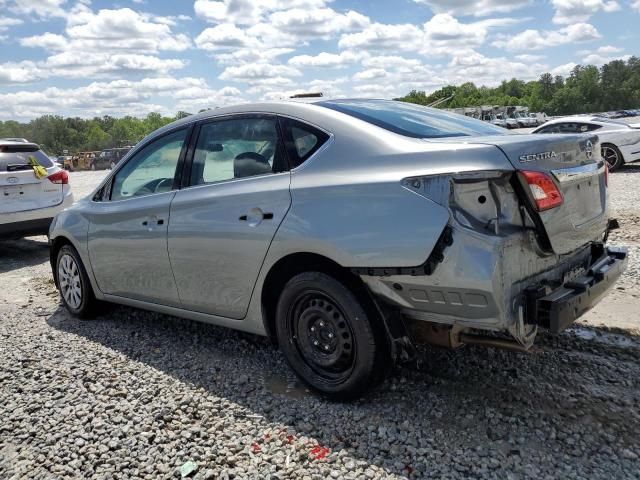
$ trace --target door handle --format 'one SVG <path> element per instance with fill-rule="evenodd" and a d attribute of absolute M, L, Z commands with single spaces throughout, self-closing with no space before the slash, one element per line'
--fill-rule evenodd
<path fill-rule="evenodd" d="M 162 225 L 164 224 L 164 220 L 162 219 L 157 219 L 154 217 L 150 217 L 149 219 L 142 222 L 143 227 L 144 226 L 148 226 L 150 222 L 152 225 L 154 222 L 154 220 L 157 225 Z"/>
<path fill-rule="evenodd" d="M 269 220 L 273 219 L 274 215 L 273 213 L 269 212 L 262 214 L 262 219 L 265 220 Z M 248 215 L 245 214 L 245 215 L 240 216 L 239 219 L 241 221 L 247 221 L 248 219 Z"/>

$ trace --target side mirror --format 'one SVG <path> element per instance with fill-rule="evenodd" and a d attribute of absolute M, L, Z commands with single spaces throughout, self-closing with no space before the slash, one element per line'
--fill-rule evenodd
<path fill-rule="evenodd" d="M 209 143 L 207 148 L 208 152 L 220 152 L 224 150 L 224 148 L 222 144 L 218 143 Z"/>

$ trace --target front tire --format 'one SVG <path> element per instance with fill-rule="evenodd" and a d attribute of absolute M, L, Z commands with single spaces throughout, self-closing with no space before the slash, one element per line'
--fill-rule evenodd
<path fill-rule="evenodd" d="M 604 159 L 607 163 L 610 171 L 614 171 L 620 168 L 624 164 L 624 160 L 622 155 L 619 149 L 613 144 L 606 143 L 601 145 L 601 154 Z"/>
<path fill-rule="evenodd" d="M 350 400 L 360 396 L 383 381 L 392 364 L 389 344 L 379 319 L 372 313 L 368 313 L 364 305 L 350 289 L 335 278 L 320 272 L 305 272 L 295 276 L 286 284 L 278 302 L 276 314 L 276 327 L 278 342 L 289 364 L 299 377 L 314 390 L 334 400 Z"/>
<path fill-rule="evenodd" d="M 97 304 L 87 273 L 77 251 L 71 245 L 64 245 L 58 252 L 56 264 L 57 282 L 61 297 L 64 304 L 68 311 L 73 315 L 82 318 L 90 318 L 94 312 Z"/>

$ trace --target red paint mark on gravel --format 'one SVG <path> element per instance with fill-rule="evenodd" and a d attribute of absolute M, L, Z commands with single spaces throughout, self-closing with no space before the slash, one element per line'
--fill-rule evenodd
<path fill-rule="evenodd" d="M 316 446 L 312 448 L 310 452 L 313 457 L 317 460 L 321 460 L 325 458 L 330 452 L 328 448 L 320 446 L 321 445 L 316 445 Z"/>

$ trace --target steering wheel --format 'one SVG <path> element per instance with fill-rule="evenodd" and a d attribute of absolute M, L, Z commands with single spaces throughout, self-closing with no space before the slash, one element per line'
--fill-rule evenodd
<path fill-rule="evenodd" d="M 173 184 L 173 179 L 169 178 L 164 178 L 157 183 L 154 189 L 154 193 L 161 193 L 163 186 L 164 188 L 169 187 L 169 191 L 170 190 Z"/>

